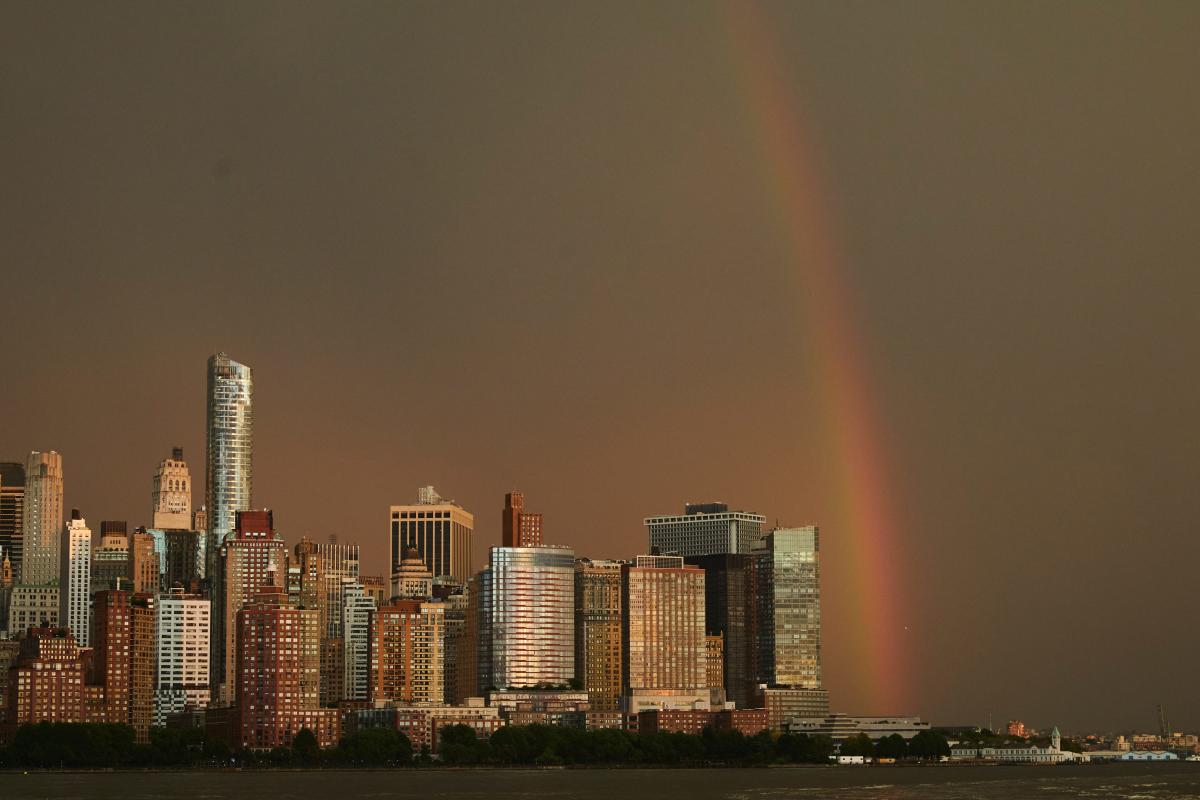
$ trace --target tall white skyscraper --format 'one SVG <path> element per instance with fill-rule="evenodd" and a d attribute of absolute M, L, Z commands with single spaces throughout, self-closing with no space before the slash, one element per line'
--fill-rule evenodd
<path fill-rule="evenodd" d="M 162 460 L 153 478 L 152 505 L 153 523 L 152 528 L 158 530 L 189 530 L 192 524 L 191 509 L 191 481 L 189 468 L 183 458 L 183 448 L 175 447 L 170 458 Z"/>
<path fill-rule="evenodd" d="M 58 581 L 60 565 L 59 560 L 59 544 L 63 528 L 63 473 L 61 456 L 56 451 L 42 452 L 34 451 L 28 455 L 25 468 L 25 485 L 22 528 L 24 553 L 22 557 L 20 583 L 28 585 L 52 584 Z"/>
<path fill-rule="evenodd" d="M 212 562 L 224 541 L 235 529 L 237 512 L 251 509 L 253 476 L 253 382 L 250 368 L 231 359 L 224 353 L 217 353 L 208 359 L 206 480 L 205 501 L 208 514 L 209 531 L 207 552 L 210 560 L 210 574 L 217 573 L 216 565 Z"/>
<path fill-rule="evenodd" d="M 59 621 L 72 631 L 78 644 L 82 647 L 90 646 L 91 613 L 90 600 L 92 555 L 91 551 L 92 533 L 77 510 L 73 510 L 71 518 L 62 534 L 59 604 Z"/>
<path fill-rule="evenodd" d="M 345 577 L 342 582 L 342 606 L 344 659 L 344 700 L 368 700 L 370 691 L 370 629 L 371 617 L 376 607 L 374 600 L 359 582 Z"/>
<path fill-rule="evenodd" d="M 187 705 L 202 709 L 210 703 L 210 655 L 211 611 L 209 599 L 184 594 L 183 589 L 174 589 L 159 598 L 157 606 L 157 677 L 154 701 L 154 725 L 164 725 L 167 715 L 182 712 Z"/>

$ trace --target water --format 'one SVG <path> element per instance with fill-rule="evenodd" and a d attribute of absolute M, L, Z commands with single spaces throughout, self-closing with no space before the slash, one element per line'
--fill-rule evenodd
<path fill-rule="evenodd" d="M 728 800 L 969 800 L 1088 798 L 1098 800 L 1200 800 L 1200 763 L 1171 763 L 1046 767 L 1024 766 L 882 767 L 829 767 L 707 770 L 448 770 L 214 772 L 0 773 L 1 800 L 68 800 L 102 798 L 117 800 L 242 800 L 334 800 L 403 798 L 473 800 L 514 800 L 534 797 L 555 800 L 653 800 L 709 798 Z"/>

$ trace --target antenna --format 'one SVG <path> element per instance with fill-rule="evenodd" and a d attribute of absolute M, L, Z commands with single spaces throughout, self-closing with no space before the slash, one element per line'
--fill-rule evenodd
<path fill-rule="evenodd" d="M 1160 737 L 1164 743 L 1168 742 L 1170 737 L 1170 733 L 1168 724 L 1166 720 L 1164 706 L 1158 703 L 1157 708 L 1159 719 L 1159 723 Z"/>

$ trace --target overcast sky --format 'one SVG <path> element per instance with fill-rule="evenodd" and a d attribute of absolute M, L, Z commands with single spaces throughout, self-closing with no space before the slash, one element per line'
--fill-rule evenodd
<path fill-rule="evenodd" d="M 363 544 L 365 572 L 385 571 L 388 509 L 429 482 L 476 514 L 475 566 L 498 539 L 503 492 L 519 488 L 545 517 L 547 539 L 596 557 L 629 557 L 645 550 L 644 515 L 679 511 L 685 501 L 721 500 L 785 523 L 822 525 L 825 671 L 835 711 L 919 713 L 944 724 L 1020 718 L 1039 726 L 1154 729 L 1159 701 L 1177 727 L 1199 726 L 1194 613 L 1197 558 L 1200 244 L 1200 5 L 1193 3 L 769 3 L 762 12 L 780 54 L 780 90 L 808 127 L 844 258 L 837 268 L 852 303 L 897 505 L 895 561 L 913 671 L 901 708 L 871 708 L 873 667 L 850 658 L 855 556 L 849 550 L 821 439 L 820 377 L 806 350 L 794 252 L 780 235 L 728 29 L 729 7 L 679 3 L 0 3 L 0 326 L 5 365 L 0 391 L 0 460 L 47 448 L 63 452 L 68 508 L 146 525 L 153 468 L 179 444 L 203 486 L 205 358 L 219 349 L 254 367 L 257 385 L 255 504 L 272 507 L 286 539 L 333 534 Z"/>

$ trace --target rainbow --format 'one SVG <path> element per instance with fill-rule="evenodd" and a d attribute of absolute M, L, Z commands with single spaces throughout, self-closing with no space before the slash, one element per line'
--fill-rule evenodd
<path fill-rule="evenodd" d="M 830 537 L 843 537 L 855 560 L 850 569 L 836 570 L 853 582 L 840 596 L 854 598 L 854 630 L 836 632 L 839 646 L 848 646 L 854 674 L 839 674 L 835 682 L 850 696 L 833 696 L 834 707 L 871 713 L 904 713 L 909 700 L 904 603 L 897 558 L 901 534 L 893 507 L 889 474 L 860 331 L 856 324 L 852 294 L 843 277 L 836 227 L 825 202 L 819 155 L 802 122 L 795 85 L 790 83 L 760 4 L 744 0 L 726 5 L 739 95 L 744 99 L 765 187 L 770 193 L 779 235 L 784 239 L 803 307 L 804 338 L 809 345 L 827 442 L 824 451 L 833 457 L 834 514 L 823 522 Z"/>

